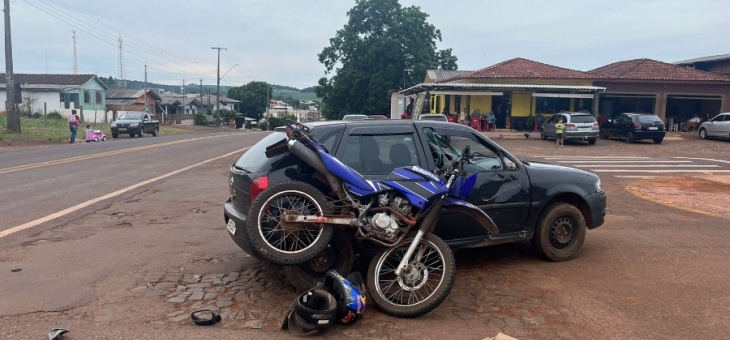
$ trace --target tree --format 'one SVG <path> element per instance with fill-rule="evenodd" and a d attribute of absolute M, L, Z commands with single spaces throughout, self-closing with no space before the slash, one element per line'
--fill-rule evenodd
<path fill-rule="evenodd" d="M 241 101 L 239 111 L 247 117 L 253 118 L 259 120 L 265 112 L 268 105 L 268 99 L 272 97 L 272 88 L 265 82 L 257 81 L 253 81 L 245 85 L 239 87 L 235 87 L 228 90 L 227 97 Z"/>
<path fill-rule="evenodd" d="M 348 22 L 330 41 L 330 46 L 325 47 L 318 57 L 325 67 L 325 74 L 336 73 L 330 78 L 322 77 L 314 91 L 322 101 L 322 112 L 327 119 L 339 119 L 346 114 L 383 114 L 390 111 L 389 90 L 402 88 L 405 79 L 406 87 L 414 85 L 429 69 L 457 69 L 457 58 L 451 54 L 451 49 L 436 51 L 436 42 L 441 40 L 441 32 L 432 25 L 427 22 L 428 14 L 423 13 L 418 6 L 402 7 L 397 0 L 356 0 L 356 4 L 348 13 Z M 413 72 L 405 72 L 407 68 Z"/>

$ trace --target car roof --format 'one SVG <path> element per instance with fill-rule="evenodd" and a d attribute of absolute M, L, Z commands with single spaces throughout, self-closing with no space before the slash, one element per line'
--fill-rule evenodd
<path fill-rule="evenodd" d="M 568 111 L 562 111 L 558 113 L 561 114 L 567 114 L 572 116 L 573 115 L 591 115 L 591 113 L 587 111 L 574 111 L 576 112 Z"/>
<path fill-rule="evenodd" d="M 426 120 L 396 119 L 381 120 L 375 119 L 370 119 L 366 120 L 351 120 L 347 121 L 341 120 L 311 122 L 303 123 L 311 128 L 323 127 L 335 125 L 356 126 L 370 126 L 374 125 L 395 126 L 406 126 L 414 124 L 420 126 L 436 124 L 453 127 L 466 127 L 466 125 L 453 124 L 446 121 Z"/>

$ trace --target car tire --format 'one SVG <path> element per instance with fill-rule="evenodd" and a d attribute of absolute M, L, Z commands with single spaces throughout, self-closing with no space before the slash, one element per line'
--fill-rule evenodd
<path fill-rule="evenodd" d="M 116 133 L 112 133 L 112 138 L 118 138 L 118 134 Z"/>
<path fill-rule="evenodd" d="M 609 138 L 608 134 L 604 131 L 600 131 L 599 134 L 599 138 L 603 139 L 607 139 Z"/>
<path fill-rule="evenodd" d="M 98 142 L 99 140 L 98 136 L 97 138 L 96 136 L 94 139 L 94 142 Z"/>
<path fill-rule="evenodd" d="M 142 138 L 144 133 L 144 130 L 142 129 L 141 128 L 138 132 L 138 137 Z"/>
<path fill-rule="evenodd" d="M 654 140 L 653 138 L 654 143 L 658 144 L 662 143 L 663 139 L 664 138 L 655 138 Z"/>
<path fill-rule="evenodd" d="M 153 137 L 159 136 L 158 135 L 159 131 L 159 127 L 157 127 L 151 132 L 153 133 L 151 133 Z"/>
<path fill-rule="evenodd" d="M 285 181 L 273 185 L 262 191 L 256 198 L 249 209 L 246 230 L 255 251 L 259 253 L 262 257 L 279 265 L 295 265 L 307 262 L 322 252 L 329 244 L 333 236 L 334 226 L 322 223 L 312 223 L 300 228 L 287 230 L 278 220 L 281 210 L 299 210 L 306 214 L 326 214 L 332 211 L 323 193 L 312 185 L 298 181 Z"/>
<path fill-rule="evenodd" d="M 101 137 L 103 138 L 100 140 L 105 141 L 106 141 L 106 136 L 103 136 L 105 137 Z"/>
<path fill-rule="evenodd" d="M 334 237 L 327 247 L 312 259 L 302 264 L 282 267 L 282 272 L 289 283 L 295 287 L 298 292 L 302 292 L 312 288 L 324 279 L 327 271 L 334 270 L 346 277 L 352 271 L 354 264 L 354 251 L 352 243 L 350 239 L 346 237 Z"/>
<path fill-rule="evenodd" d="M 562 202 L 558 202 L 550 205 L 544 212 L 531 241 L 533 248 L 542 256 L 551 261 L 557 262 L 570 260 L 573 259 L 584 242 L 587 231 L 585 219 L 580 210 L 576 207 L 570 204 Z"/>
<path fill-rule="evenodd" d="M 634 134 L 632 132 L 628 132 L 625 138 L 627 143 L 632 143 L 636 142 L 636 140 Z"/>
<path fill-rule="evenodd" d="M 547 136 L 544 134 L 544 130 L 541 129 L 540 132 L 540 136 L 542 140 L 547 140 Z"/>
<path fill-rule="evenodd" d="M 588 139 L 588 143 L 589 145 L 593 145 L 596 144 L 596 139 Z"/>
<path fill-rule="evenodd" d="M 130 135 L 130 138 L 134 138 L 135 136 L 135 134 L 133 133 L 128 134 Z"/>
<path fill-rule="evenodd" d="M 702 139 L 707 139 L 708 135 L 707 137 L 707 132 L 705 128 L 703 128 L 699 130 L 699 137 Z"/>

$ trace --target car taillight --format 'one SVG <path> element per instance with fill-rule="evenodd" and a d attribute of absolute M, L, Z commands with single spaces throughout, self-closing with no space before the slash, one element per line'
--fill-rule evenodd
<path fill-rule="evenodd" d="M 566 124 L 566 128 L 574 128 L 577 126 L 574 124 Z"/>
<path fill-rule="evenodd" d="M 638 122 L 634 124 L 635 128 L 635 129 L 640 130 L 641 128 L 641 124 Z"/>
<path fill-rule="evenodd" d="M 267 176 L 262 176 L 264 177 L 259 177 L 253 180 L 250 185 L 249 189 L 251 201 L 253 202 L 254 200 L 258 195 L 258 194 L 269 186 L 269 181 Z"/>
<path fill-rule="evenodd" d="M 594 127 L 598 128 L 599 126 L 599 125 L 597 122 L 593 124 L 593 128 Z"/>

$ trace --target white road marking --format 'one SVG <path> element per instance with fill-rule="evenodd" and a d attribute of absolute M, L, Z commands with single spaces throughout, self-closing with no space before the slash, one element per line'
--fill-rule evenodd
<path fill-rule="evenodd" d="M 719 173 L 730 173 L 730 170 L 711 170 L 693 169 L 671 170 L 660 170 L 638 169 L 591 169 L 592 172 L 632 172 L 655 173 L 704 173 L 708 174 Z"/>
<path fill-rule="evenodd" d="M 676 157 L 674 158 L 685 159 L 698 160 L 709 161 L 725 163 L 730 164 L 730 161 L 726 160 L 709 159 L 705 158 L 699 158 L 681 157 Z"/>
<path fill-rule="evenodd" d="M 663 167 L 682 168 L 687 168 L 692 167 L 697 168 L 701 167 L 710 168 L 715 168 L 721 166 L 712 164 L 708 165 L 692 164 L 693 165 L 683 164 L 640 164 L 642 165 L 634 164 L 571 164 L 572 166 L 579 167 L 595 167 L 626 168 L 659 168 Z"/>
<path fill-rule="evenodd" d="M 28 229 L 41 224 L 66 215 L 105 200 L 122 194 L 138 188 L 145 185 L 170 177 L 188 170 L 195 168 L 213 161 L 246 151 L 249 147 L 238 150 L 191 165 L 151 179 L 144 181 L 123 189 L 118 190 L 100 197 L 95 198 L 68 208 L 46 216 L 0 232 L 0 238 Z"/>
<path fill-rule="evenodd" d="M 682 161 L 674 160 L 658 160 L 654 161 L 640 160 L 585 160 L 580 162 L 581 164 L 596 163 L 594 164 L 607 163 L 638 163 L 693 163 L 693 161 L 687 160 Z M 572 163 L 577 161 L 573 160 L 571 161 L 557 161 L 557 163 Z"/>

